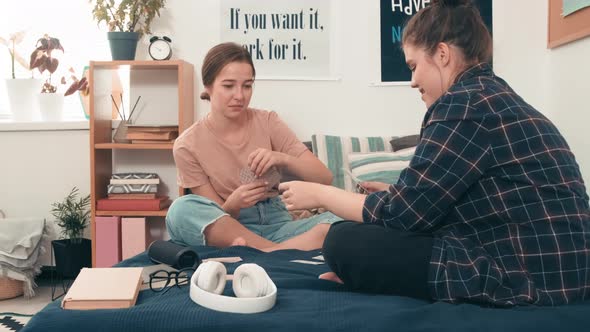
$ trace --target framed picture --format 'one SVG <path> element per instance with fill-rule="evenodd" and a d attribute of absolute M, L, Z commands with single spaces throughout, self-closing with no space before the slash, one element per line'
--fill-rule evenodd
<path fill-rule="evenodd" d="M 576 0 L 576 3 L 582 3 L 579 7 L 581 8 L 564 16 L 564 2 L 572 0 L 548 0 L 549 9 L 548 12 L 548 43 L 547 47 L 551 49 L 574 41 L 585 37 L 590 36 L 590 6 L 590 1 L 586 0 Z"/>
<path fill-rule="evenodd" d="M 410 18 L 427 5 L 426 1 L 402 1 L 380 0 L 380 30 L 381 76 L 379 85 L 409 85 L 411 80 L 411 73 L 405 62 L 405 57 L 401 45 L 401 41 L 405 25 Z M 493 32 L 492 0 L 477 0 L 473 2 L 477 7 L 490 33 Z"/>

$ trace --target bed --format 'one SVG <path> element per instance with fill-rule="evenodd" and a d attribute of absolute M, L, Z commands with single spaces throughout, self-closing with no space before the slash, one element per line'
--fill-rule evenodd
<path fill-rule="evenodd" d="M 258 314 L 236 314 L 217 312 L 197 305 L 190 299 L 188 286 L 172 289 L 164 294 L 154 293 L 148 289 L 140 292 L 136 305 L 128 309 L 82 311 L 61 309 L 58 300 L 49 304 L 31 319 L 22 331 L 127 331 L 254 331 L 258 332 L 297 331 L 514 331 L 586 331 L 590 325 L 590 302 L 560 307 L 520 307 L 509 309 L 490 308 L 467 304 L 455 305 L 444 303 L 432 303 L 398 296 L 371 295 L 348 292 L 339 284 L 318 279 L 318 275 L 329 270 L 326 264 L 313 265 L 290 262 L 294 260 L 322 261 L 317 259 L 321 251 L 308 251 L 288 250 L 266 253 L 247 247 L 234 247 L 223 249 L 208 247 L 194 247 L 202 258 L 240 256 L 243 262 L 226 264 L 229 273 L 242 263 L 253 262 L 264 267 L 278 288 L 277 304 L 271 310 Z M 153 264 L 144 253 L 119 263 L 119 266 L 145 266 Z M 228 282 L 224 295 L 231 295 L 231 286 Z"/>

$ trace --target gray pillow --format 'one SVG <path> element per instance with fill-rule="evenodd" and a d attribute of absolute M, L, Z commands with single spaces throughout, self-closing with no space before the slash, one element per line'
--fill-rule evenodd
<path fill-rule="evenodd" d="M 392 139 L 390 142 L 392 149 L 394 152 L 400 150 L 412 147 L 417 146 L 420 140 L 420 139 L 419 135 L 407 135 L 409 136 L 405 136 L 397 138 Z"/>

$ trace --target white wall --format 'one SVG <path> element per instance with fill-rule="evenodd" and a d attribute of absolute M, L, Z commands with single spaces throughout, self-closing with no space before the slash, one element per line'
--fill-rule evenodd
<path fill-rule="evenodd" d="M 52 203 L 62 201 L 74 186 L 78 187 L 82 195 L 88 194 L 90 190 L 90 166 L 89 137 L 87 129 L 73 131 L 35 131 L 13 132 L 0 132 L 0 209 L 4 211 L 7 217 L 44 217 L 50 224 L 54 225 L 50 212 Z M 49 265 L 50 260 L 49 249 L 46 254 L 41 257 L 42 264 Z M 57 235 L 60 230 L 55 225 L 54 231 Z"/>
<path fill-rule="evenodd" d="M 315 132 L 355 135 L 397 135 L 417 133 L 425 110 L 417 92 L 406 86 L 371 87 L 370 83 L 378 76 L 379 48 L 379 17 L 377 0 L 368 1 L 361 5 L 356 1 L 334 0 L 338 16 L 337 59 L 339 81 L 257 81 L 252 106 L 276 110 L 291 126 L 302 140 L 307 140 Z M 583 124 L 590 119 L 589 83 L 590 69 L 590 37 L 549 51 L 546 47 L 547 21 L 547 2 L 536 0 L 494 0 L 494 67 L 497 74 L 505 78 L 517 92 L 556 123 L 576 154 L 586 181 L 590 185 L 590 154 L 584 146 Z M 50 204 L 63 198 L 72 186 L 76 185 L 84 192 L 89 192 L 89 164 L 88 133 L 84 131 L 51 132 L 0 132 L 0 207 L 9 217 L 26 216 L 49 216 Z M 168 0 L 168 8 L 153 29 L 170 32 L 175 49 L 175 55 L 195 64 L 198 90 L 195 97 L 202 91 L 200 83 L 200 66 L 207 49 L 219 42 L 217 28 L 219 11 L 215 0 L 199 1 Z M 199 117 L 207 113 L 207 104 L 198 100 L 196 109 Z M 146 44 L 141 44 L 137 59 L 146 59 Z"/>
<path fill-rule="evenodd" d="M 556 124 L 561 132 L 566 138 L 576 156 L 578 162 L 581 167 L 587 189 L 590 187 L 590 150 L 587 145 L 589 132 L 587 127 L 590 121 L 590 37 L 582 41 L 563 46 L 551 52 L 547 68 L 549 87 L 547 94 L 551 96 L 547 107 L 549 116 Z"/>
<path fill-rule="evenodd" d="M 547 24 L 548 10 L 546 1 L 530 0 L 522 1 L 494 0 L 494 56 L 496 73 L 505 78 L 518 93 L 555 123 L 570 145 L 580 166 L 587 188 L 590 186 L 590 152 L 585 144 L 586 125 L 590 120 L 590 37 L 552 49 L 547 49 Z"/>
<path fill-rule="evenodd" d="M 399 87 L 368 87 L 379 75 L 379 0 L 367 1 L 360 7 L 359 2 L 335 0 L 333 5 L 337 43 L 336 55 L 338 81 L 257 81 L 251 106 L 274 110 L 294 129 L 301 139 L 309 139 L 313 133 L 321 132 L 342 135 L 346 134 L 365 135 L 372 134 L 389 135 L 415 133 L 419 128 L 425 108 L 415 92 L 407 86 Z M 218 1 L 213 0 L 201 1 L 190 1 L 172 0 L 168 11 L 162 16 L 166 21 L 159 21 L 154 30 L 171 31 L 176 55 L 193 63 L 197 69 L 197 75 L 199 90 L 197 97 L 202 90 L 200 79 L 200 66 L 208 49 L 220 42 L 218 29 L 219 23 L 218 15 L 220 11 Z M 197 100 L 198 117 L 205 115 L 208 109 L 208 103 Z"/>

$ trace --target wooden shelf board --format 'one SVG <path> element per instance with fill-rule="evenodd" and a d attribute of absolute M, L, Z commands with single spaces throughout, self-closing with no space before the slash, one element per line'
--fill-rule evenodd
<path fill-rule="evenodd" d="M 152 149 L 169 150 L 173 150 L 173 143 L 151 144 L 142 143 L 144 144 L 121 143 L 95 143 L 95 149 L 131 149 L 148 150 Z"/>
<path fill-rule="evenodd" d="M 124 66 L 128 66 L 133 69 L 177 69 L 181 65 L 186 63 L 182 60 L 171 60 L 161 61 L 143 60 L 139 61 L 133 60 L 127 60 L 123 61 L 90 61 L 94 68 L 111 69 L 118 69 Z"/>
<path fill-rule="evenodd" d="M 151 211 L 115 211 L 97 210 L 96 213 L 97 216 L 136 216 L 140 217 L 145 216 L 166 216 L 168 209 L 163 209 L 165 210 Z"/>

